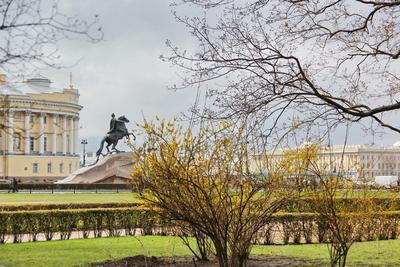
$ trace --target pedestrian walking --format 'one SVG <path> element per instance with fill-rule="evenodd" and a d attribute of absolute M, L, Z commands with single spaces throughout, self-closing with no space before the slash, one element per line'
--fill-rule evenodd
<path fill-rule="evenodd" d="M 18 183 L 16 179 L 14 177 L 10 184 L 8 192 L 9 194 L 11 190 L 12 192 L 13 193 L 18 192 Z"/>

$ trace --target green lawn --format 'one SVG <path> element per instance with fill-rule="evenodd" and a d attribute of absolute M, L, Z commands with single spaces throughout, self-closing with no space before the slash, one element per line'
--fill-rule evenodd
<path fill-rule="evenodd" d="M 53 194 L 47 193 L 32 193 L 34 194 L 24 193 L 11 194 L 5 193 L 0 193 L 0 205 L 9 205 L 32 204 L 50 204 L 73 203 L 95 203 L 126 202 L 132 202 L 137 201 L 138 197 L 136 193 L 79 193 L 75 194 L 71 193 L 57 193 Z M 399 197 L 399 193 L 387 192 L 377 192 L 377 196 L 384 197 Z"/>
<path fill-rule="evenodd" d="M 400 258 L 400 240 L 388 240 L 386 241 L 378 241 L 355 243 L 350 250 L 347 261 L 349 266 L 399 266 Z M 252 253 L 258 255 L 266 255 L 277 256 L 281 255 L 293 257 L 316 259 L 328 262 L 329 258 L 328 249 L 326 244 L 313 244 L 309 245 L 287 245 L 265 246 L 258 246 L 254 247 Z"/>
<path fill-rule="evenodd" d="M 127 202 L 132 202 L 137 199 L 135 193 L 79 193 L 75 194 L 71 193 L 58 193 L 54 194 L 46 193 L 36 193 L 32 194 L 22 193 L 13 194 L 1 193 L 0 196 L 0 205 L 35 204 L 44 204 L 79 203 L 92 203 Z"/>
<path fill-rule="evenodd" d="M 175 256 L 190 255 L 189 251 L 181 244 L 179 238 L 175 237 L 144 236 L 142 237 L 130 237 L 87 239 L 60 241 L 53 241 L 30 243 L 0 245 L 0 265 L 10 266 L 82 266 L 90 262 L 121 258 L 123 257 L 141 254 L 152 256 Z M 351 249 L 348 262 L 350 266 L 396 266 L 400 261 L 400 240 L 390 240 L 388 241 L 379 241 L 358 243 Z M 328 253 L 326 245 L 321 245 L 299 245 L 255 246 L 252 253 L 255 255 L 263 255 L 284 256 L 315 259 L 320 259 L 326 262 L 328 261 Z"/>

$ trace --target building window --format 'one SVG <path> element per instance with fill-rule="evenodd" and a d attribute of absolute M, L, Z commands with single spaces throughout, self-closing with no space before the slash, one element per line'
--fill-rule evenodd
<path fill-rule="evenodd" d="M 72 163 L 69 163 L 69 173 L 73 172 L 72 171 Z"/>
<path fill-rule="evenodd" d="M 21 121 L 22 119 L 21 120 L 22 116 L 21 118 L 22 113 L 20 112 L 15 112 L 14 115 L 14 120 Z"/>
<path fill-rule="evenodd" d="M 33 163 L 33 168 L 32 169 L 33 173 L 38 173 L 39 169 L 39 164 L 37 163 Z"/>
<path fill-rule="evenodd" d="M 47 138 L 45 135 L 43 140 L 44 144 L 43 142 L 43 149 L 45 153 L 47 150 Z"/>
<path fill-rule="evenodd" d="M 35 145 L 34 147 L 35 143 L 35 138 L 34 137 L 30 137 L 30 151 L 34 151 Z"/>
<path fill-rule="evenodd" d="M 20 136 L 17 136 L 13 137 L 13 146 L 14 150 L 20 150 Z"/>
<path fill-rule="evenodd" d="M 63 163 L 60 163 L 59 165 L 59 169 L 60 173 L 64 173 L 64 167 Z"/>
<path fill-rule="evenodd" d="M 44 114 L 43 119 L 44 124 L 47 124 L 47 116 L 45 115 Z"/>
<path fill-rule="evenodd" d="M 29 121 L 30 123 L 34 123 L 34 117 L 35 119 L 34 115 L 30 115 Z"/>
<path fill-rule="evenodd" d="M 47 171 L 48 173 L 52 173 L 52 163 L 48 163 L 47 167 Z"/>

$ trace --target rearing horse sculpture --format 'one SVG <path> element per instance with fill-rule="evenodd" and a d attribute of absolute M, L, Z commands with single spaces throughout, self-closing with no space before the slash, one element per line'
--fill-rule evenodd
<path fill-rule="evenodd" d="M 105 141 L 107 143 L 106 147 L 107 151 L 108 151 L 106 155 L 111 153 L 114 152 L 120 152 L 116 147 L 117 144 L 120 139 L 125 138 L 123 137 L 129 138 L 129 136 L 133 136 L 133 139 L 136 140 L 136 136 L 133 133 L 128 131 L 125 125 L 125 123 L 129 123 L 129 121 L 125 116 L 121 116 L 116 120 L 115 121 L 115 126 L 111 132 L 110 132 L 105 136 L 104 137 L 101 142 L 100 147 L 96 153 L 97 158 L 96 160 L 96 164 L 99 159 L 100 155 L 105 155 L 102 152 L 104 145 Z M 110 152 L 109 146 L 112 145 L 111 151 Z"/>

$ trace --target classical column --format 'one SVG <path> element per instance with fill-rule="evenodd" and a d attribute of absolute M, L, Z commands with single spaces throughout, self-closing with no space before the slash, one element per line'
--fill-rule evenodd
<path fill-rule="evenodd" d="M 74 148 L 75 154 L 79 154 L 79 139 L 78 141 L 79 137 L 79 119 L 80 118 L 76 117 L 74 119 Z"/>
<path fill-rule="evenodd" d="M 13 126 L 14 128 L 13 121 L 13 111 L 10 110 L 8 115 L 8 129 L 7 127 L 8 135 L 8 153 L 12 153 L 14 152 L 13 145 L 14 147 L 13 132 Z"/>
<path fill-rule="evenodd" d="M 69 122 L 69 138 L 70 136 L 69 141 L 70 141 L 69 144 L 69 150 L 70 154 L 74 154 L 74 132 L 73 117 L 70 117 Z"/>
<path fill-rule="evenodd" d="M 52 138 L 52 154 L 54 154 L 54 156 L 57 152 L 57 114 L 53 114 L 52 119 L 52 133 L 53 131 Z"/>
<path fill-rule="evenodd" d="M 30 154 L 30 120 L 31 113 L 30 111 L 26 111 L 25 114 L 24 126 L 25 128 L 25 150 L 24 148 L 25 154 Z"/>
<path fill-rule="evenodd" d="M 66 138 L 67 124 L 67 116 L 65 115 L 63 116 L 63 120 L 62 137 L 62 152 L 65 156 L 67 149 L 67 142 Z"/>
<path fill-rule="evenodd" d="M 45 115 L 44 113 L 40 113 L 39 122 L 39 154 L 43 154 L 44 152 L 44 115 Z"/>

